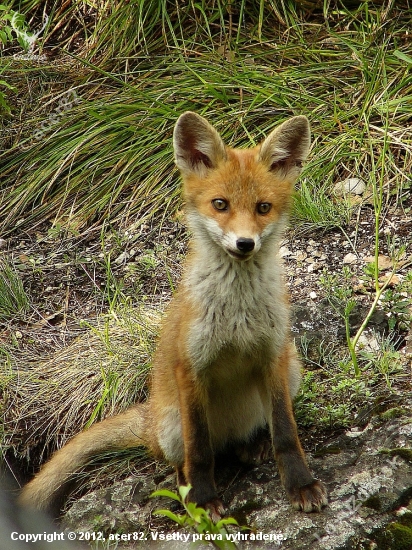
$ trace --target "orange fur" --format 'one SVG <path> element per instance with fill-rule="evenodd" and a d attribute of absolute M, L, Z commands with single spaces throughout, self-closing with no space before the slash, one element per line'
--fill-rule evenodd
<path fill-rule="evenodd" d="M 247 450 L 241 455 L 254 458 L 261 453 L 260 433 L 269 428 L 285 489 L 294 507 L 306 511 L 318 510 L 327 503 L 324 486 L 310 475 L 298 436 L 292 408 L 292 400 L 298 388 L 300 367 L 289 333 L 288 300 L 283 282 L 282 269 L 277 253 L 293 191 L 293 186 L 309 148 L 310 138 L 308 121 L 303 117 L 292 118 L 273 131 L 260 146 L 243 150 L 227 148 L 214 128 L 202 117 L 188 111 L 179 118 L 174 133 L 175 159 L 182 174 L 188 224 L 193 234 L 191 249 L 181 285 L 170 306 L 153 361 L 151 392 L 148 402 L 130 409 L 123 414 L 104 421 L 81 433 L 53 456 L 40 472 L 22 491 L 21 503 L 41 508 L 50 508 L 64 490 L 73 473 L 92 456 L 108 449 L 146 445 L 155 456 L 164 458 L 176 466 L 179 482 L 192 484 L 190 498 L 209 509 L 215 520 L 224 512 L 214 482 L 214 453 L 231 445 L 243 445 Z"/>

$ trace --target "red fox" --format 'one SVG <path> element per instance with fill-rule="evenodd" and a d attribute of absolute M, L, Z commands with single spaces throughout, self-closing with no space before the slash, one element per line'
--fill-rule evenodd
<path fill-rule="evenodd" d="M 225 513 L 214 482 L 214 454 L 229 446 L 237 450 L 240 457 L 256 463 L 267 456 L 268 446 L 263 435 L 269 430 L 282 481 L 293 508 L 307 512 L 318 511 L 327 504 L 326 491 L 322 483 L 311 476 L 298 436 L 292 405 L 300 380 L 300 364 L 290 337 L 288 303 L 278 252 L 279 242 L 286 223 L 295 181 L 307 156 L 310 144 L 310 126 L 305 116 L 295 116 L 277 127 L 259 146 L 248 149 L 236 149 L 225 146 L 218 132 L 202 117 L 192 112 L 184 112 L 177 121 L 173 135 L 175 160 L 182 176 L 187 223 L 192 234 L 191 249 L 182 281 L 166 316 L 153 362 L 150 398 L 146 403 L 135 405 L 123 413 L 103 421 L 79 434 L 53 456 L 32 481 L 24 487 L 20 496 L 20 503 L 42 509 L 52 509 L 64 493 L 73 474 L 92 457 L 105 451 L 146 445 L 155 457 L 164 458 L 176 467 L 178 484 L 191 484 L 189 499 L 208 509 L 215 520 Z"/>

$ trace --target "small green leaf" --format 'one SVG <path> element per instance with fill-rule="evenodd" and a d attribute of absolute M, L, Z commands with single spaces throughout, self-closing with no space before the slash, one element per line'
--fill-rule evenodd
<path fill-rule="evenodd" d="M 225 525 L 239 525 L 237 521 L 234 518 L 230 517 L 228 518 L 224 518 L 218 521 L 218 522 L 216 525 L 216 527 L 221 528 Z"/>
<path fill-rule="evenodd" d="M 157 510 L 152 513 L 156 515 L 161 515 L 167 517 L 179 525 L 182 526 L 185 524 L 187 517 L 186 515 L 181 516 L 174 513 L 167 509 L 160 509 L 162 510 Z"/>
<path fill-rule="evenodd" d="M 185 501 L 191 489 L 192 488 L 190 484 L 186 486 L 179 486 L 179 493 L 181 497 L 182 501 Z"/>
<path fill-rule="evenodd" d="M 179 502 L 180 502 L 180 497 L 171 491 L 164 489 L 162 490 L 158 490 L 153 492 L 150 496 L 153 497 L 162 496 L 170 498 Z"/>

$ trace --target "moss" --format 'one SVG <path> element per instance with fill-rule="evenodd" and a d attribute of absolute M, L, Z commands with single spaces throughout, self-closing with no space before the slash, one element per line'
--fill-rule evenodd
<path fill-rule="evenodd" d="M 262 505 L 257 501 L 253 499 L 249 499 L 248 501 L 243 504 L 240 508 L 236 510 L 232 510 L 232 516 L 238 521 L 239 525 L 246 525 L 248 522 L 247 516 L 251 513 L 258 510 L 262 509 Z"/>
<path fill-rule="evenodd" d="M 409 527 L 412 531 L 412 512 L 408 512 L 403 515 L 399 517 L 398 522 L 403 525 Z"/>
<path fill-rule="evenodd" d="M 332 454 L 338 454 L 342 452 L 342 448 L 338 446 L 334 446 L 330 445 L 328 446 L 324 446 L 317 450 L 314 454 L 315 457 L 320 457 Z"/>
<path fill-rule="evenodd" d="M 376 533 L 374 535 L 375 540 L 378 545 L 379 550 L 411 550 L 412 546 L 412 528 L 397 522 L 392 523 Z"/>
<path fill-rule="evenodd" d="M 377 511 L 381 510 L 382 505 L 380 497 L 377 495 L 373 495 L 368 498 L 362 503 L 362 506 L 367 507 L 373 509 Z"/>
<path fill-rule="evenodd" d="M 410 448 L 395 448 L 391 449 L 381 449 L 380 453 L 387 454 L 392 457 L 394 456 L 398 456 L 402 458 L 407 461 L 412 463 L 412 449 Z"/>
<path fill-rule="evenodd" d="M 387 529 L 392 535 L 394 539 L 395 547 L 399 550 L 410 550 L 412 546 L 412 530 L 410 527 L 403 525 L 399 523 L 394 523 L 389 525 Z"/>
<path fill-rule="evenodd" d="M 400 417 L 404 415 L 407 412 L 406 409 L 399 407 L 395 407 L 387 410 L 383 412 L 379 415 L 382 420 L 386 421 L 391 419 Z"/>

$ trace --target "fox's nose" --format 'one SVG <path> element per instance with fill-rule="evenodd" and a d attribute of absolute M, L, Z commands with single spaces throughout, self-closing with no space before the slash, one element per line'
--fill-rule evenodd
<path fill-rule="evenodd" d="M 240 252 L 245 253 L 251 252 L 254 248 L 255 247 L 255 243 L 253 239 L 249 238 L 244 238 L 240 237 L 242 238 L 237 239 L 236 244 L 237 248 Z"/>

